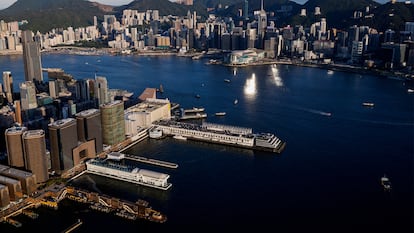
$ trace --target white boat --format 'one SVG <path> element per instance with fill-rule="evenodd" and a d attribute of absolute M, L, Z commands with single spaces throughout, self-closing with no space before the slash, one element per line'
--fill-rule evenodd
<path fill-rule="evenodd" d="M 408 89 L 407 92 L 410 93 L 414 93 L 414 89 Z"/>
<path fill-rule="evenodd" d="M 238 99 L 235 99 L 234 102 L 235 106 L 238 102 Z"/>
<path fill-rule="evenodd" d="M 328 69 L 327 74 L 331 75 L 335 72 L 333 70 L 329 70 Z"/>
<path fill-rule="evenodd" d="M 365 102 L 361 104 L 364 106 L 369 107 L 373 107 L 374 105 L 374 103 L 370 102 Z"/>
<path fill-rule="evenodd" d="M 153 128 L 149 130 L 149 137 L 154 139 L 158 139 L 162 137 L 163 133 L 161 129 L 155 128 Z"/>
<path fill-rule="evenodd" d="M 224 79 L 224 82 L 230 83 L 232 81 L 229 79 Z"/>
<path fill-rule="evenodd" d="M 225 116 L 226 114 L 226 112 L 216 112 L 215 115 L 218 116 Z"/>
<path fill-rule="evenodd" d="M 383 177 L 381 177 L 381 184 L 383 187 L 385 191 L 390 191 L 391 189 L 391 183 L 388 177 L 386 177 L 385 173 Z"/>
<path fill-rule="evenodd" d="M 190 109 L 184 109 L 184 112 L 187 113 L 193 113 L 202 112 L 206 109 L 202 107 L 199 108 L 197 107 L 194 107 Z"/>
<path fill-rule="evenodd" d="M 183 136 L 179 135 L 174 135 L 173 138 L 179 140 L 187 140 L 187 138 Z"/>

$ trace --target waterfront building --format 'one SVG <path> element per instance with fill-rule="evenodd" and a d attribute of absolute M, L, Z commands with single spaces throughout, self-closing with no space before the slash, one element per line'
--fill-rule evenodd
<path fill-rule="evenodd" d="M 8 162 L 9 166 L 15 167 L 19 167 L 21 168 L 25 166 L 24 155 L 24 151 L 22 135 L 28 129 L 25 127 L 13 127 L 8 129 L 5 131 L 6 149 L 7 147 Z"/>
<path fill-rule="evenodd" d="M 28 81 L 24 82 L 20 83 L 20 84 L 21 106 L 23 111 L 24 110 L 33 109 L 37 107 L 36 90 L 35 84 L 31 81 Z"/>
<path fill-rule="evenodd" d="M 25 158 L 25 168 L 33 173 L 36 177 L 37 183 L 41 183 L 45 182 L 49 179 L 48 172 L 48 163 L 46 153 L 45 134 L 43 130 L 30 130 L 24 132 L 22 137 L 23 137 L 24 150 Z"/>
<path fill-rule="evenodd" d="M 39 81 L 43 81 L 42 65 L 41 61 L 40 48 L 40 44 L 37 42 L 33 41 L 33 36 L 31 31 L 22 31 L 23 56 L 25 71 L 25 80 L 27 81 L 31 81 L 35 80 Z"/>
<path fill-rule="evenodd" d="M 93 141 L 95 148 L 97 154 L 103 151 L 102 134 L 101 119 L 101 115 L 99 109 L 90 109 L 77 113 L 76 115 L 78 135 L 78 140 L 81 142 Z"/>
<path fill-rule="evenodd" d="M 135 135 L 139 132 L 141 128 L 145 128 L 151 126 L 152 123 L 159 120 L 167 120 L 171 118 L 171 107 L 169 99 L 159 99 L 149 98 L 145 101 L 140 103 L 125 110 L 125 134 L 129 136 Z"/>
<path fill-rule="evenodd" d="M 66 119 L 60 120 L 50 123 L 48 127 L 49 129 L 50 150 L 51 154 L 51 164 L 52 170 L 59 174 L 70 169 L 74 167 L 73 154 L 72 149 L 78 146 L 78 140 L 76 120 L 72 118 L 68 118 Z"/>
<path fill-rule="evenodd" d="M 8 187 L 0 184 L 0 208 L 6 207 L 6 206 L 10 204 L 10 200 L 9 195 Z"/>
<path fill-rule="evenodd" d="M 19 181 L 21 185 L 22 193 L 28 195 L 29 195 L 36 191 L 36 176 L 33 174 L 29 172 L 17 169 L 2 165 L 0 165 L 0 175 L 3 176 L 11 178 Z"/>
<path fill-rule="evenodd" d="M 13 103 L 13 79 L 10 71 L 4 71 L 3 74 L 3 86 L 4 90 L 3 91 L 6 95 L 6 96 L 8 103 Z"/>
<path fill-rule="evenodd" d="M 113 145 L 123 141 L 125 138 L 125 132 L 124 109 L 124 105 L 123 101 L 116 100 L 116 101 L 105 104 L 100 105 L 102 132 L 103 143 L 107 145 Z"/>

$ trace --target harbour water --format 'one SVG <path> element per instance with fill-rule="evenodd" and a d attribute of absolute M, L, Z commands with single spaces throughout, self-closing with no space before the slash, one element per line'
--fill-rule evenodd
<path fill-rule="evenodd" d="M 272 132 L 288 144 L 281 155 L 187 140 L 183 141 L 167 138 L 162 140 L 148 139 L 129 149 L 125 153 L 178 163 L 177 170 L 136 163 L 139 167 L 170 174 L 171 189 L 166 192 L 93 175 L 84 175 L 73 183 L 77 186 L 132 201 L 144 198 L 156 209 L 167 215 L 168 219 L 164 225 L 141 220 L 131 221 L 91 210 L 85 206 L 65 200 L 57 211 L 43 208 L 34 211 L 40 214 L 35 220 L 22 216 L 15 218 L 24 224 L 20 229 L 6 224 L 0 224 L 0 232 L 27 232 L 32 229 L 40 229 L 44 232 L 59 232 L 80 219 L 84 222 L 75 232 L 87 232 L 100 230 L 104 232 L 129 231 L 175 232 L 179 230 L 192 230 L 196 232 L 209 228 L 216 233 L 231 228 L 253 229 L 257 232 L 270 228 L 275 232 L 413 232 L 414 214 L 414 94 L 406 91 L 414 88 L 413 82 L 335 71 L 332 75 L 321 69 L 280 65 L 249 67 L 235 69 L 216 65 L 207 65 L 205 60 L 196 60 L 171 56 L 163 57 L 42 55 L 43 68 L 61 68 L 76 78 L 93 78 L 95 74 L 107 77 L 110 88 L 132 90 L 137 97 L 146 87 L 158 88 L 161 83 L 165 92 L 157 94 L 159 98 L 167 98 L 185 108 L 204 107 L 208 117 L 204 121 L 253 128 L 253 132 Z M 18 83 L 24 80 L 23 61 L 19 56 L 0 56 L 0 71 L 11 70 L 14 80 L 14 88 L 18 91 Z M 385 174 L 389 177 L 393 187 L 391 192 L 384 192 L 379 179 Z M 374 102 L 374 107 L 363 107 L 362 102 Z M 226 116 L 216 117 L 214 112 L 226 112 Z"/>

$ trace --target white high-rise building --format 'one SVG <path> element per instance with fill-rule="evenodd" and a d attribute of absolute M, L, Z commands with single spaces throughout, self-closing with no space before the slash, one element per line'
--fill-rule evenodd
<path fill-rule="evenodd" d="M 20 84 L 21 105 L 21 106 L 23 110 L 25 110 L 32 109 L 37 107 L 36 90 L 35 84 L 31 81 L 27 81 Z"/>

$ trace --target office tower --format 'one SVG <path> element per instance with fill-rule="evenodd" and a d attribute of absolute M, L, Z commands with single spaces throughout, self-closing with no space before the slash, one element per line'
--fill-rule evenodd
<path fill-rule="evenodd" d="M 31 81 L 35 80 L 39 81 L 43 81 L 42 65 L 41 62 L 40 47 L 39 43 L 34 41 L 33 40 L 32 32 L 30 31 L 23 31 L 22 34 L 23 56 L 25 71 L 25 80 L 27 81 Z"/>
<path fill-rule="evenodd" d="M 89 80 L 85 79 L 81 79 L 83 80 L 77 80 L 76 83 L 76 98 L 79 100 L 84 100 L 82 101 L 89 100 L 90 100 L 90 91 Z"/>
<path fill-rule="evenodd" d="M 49 177 L 48 176 L 48 164 L 46 156 L 45 134 L 43 130 L 30 130 L 24 132 L 22 137 L 23 137 L 24 150 L 25 158 L 25 168 L 33 173 L 36 177 L 37 183 L 42 183 L 47 181 Z"/>
<path fill-rule="evenodd" d="M 72 118 L 66 118 L 68 119 L 59 120 L 49 124 L 48 126 L 49 130 L 50 149 L 51 155 L 51 166 L 54 171 L 59 174 L 70 169 L 74 166 L 73 158 L 72 149 L 78 146 L 78 140 L 76 120 Z"/>
<path fill-rule="evenodd" d="M 37 107 L 36 90 L 35 84 L 31 81 L 27 81 L 20 84 L 21 105 L 21 106 L 23 110 L 25 110 L 32 109 Z"/>
<path fill-rule="evenodd" d="M 10 71 L 7 71 L 3 72 L 3 84 L 4 92 L 6 95 L 6 96 L 8 103 L 13 103 L 13 79 Z"/>
<path fill-rule="evenodd" d="M 50 80 L 49 83 L 49 95 L 53 98 L 57 98 L 59 96 L 58 85 L 57 81 L 55 80 Z"/>
<path fill-rule="evenodd" d="M 262 38 L 263 38 L 266 31 L 267 23 L 267 17 L 265 9 L 264 11 L 263 0 L 261 0 L 261 9 L 258 18 L 258 35 Z"/>
<path fill-rule="evenodd" d="M 82 142 L 93 140 L 95 141 L 95 148 L 97 154 L 103 151 L 102 135 L 101 120 L 101 115 L 98 109 L 90 109 L 78 113 L 76 115 L 78 134 L 78 140 Z"/>
<path fill-rule="evenodd" d="M 245 0 L 244 3 L 244 9 L 243 13 L 244 19 L 246 19 L 247 21 L 248 17 L 248 0 Z"/>
<path fill-rule="evenodd" d="M 108 88 L 107 81 L 105 77 L 95 77 L 95 98 L 99 99 L 98 100 L 99 105 L 108 103 L 109 101 Z"/>
<path fill-rule="evenodd" d="M 125 138 L 125 130 L 124 109 L 124 105 L 123 101 L 118 100 L 113 102 L 106 104 L 100 106 L 101 115 L 102 131 L 103 143 L 107 145 L 113 145 L 117 143 L 122 142 Z"/>
<path fill-rule="evenodd" d="M 21 186 L 21 192 L 24 194 L 29 195 L 36 191 L 36 176 L 33 174 L 29 172 L 21 170 L 8 167 L 0 164 L 0 176 L 6 177 L 19 181 Z M 15 189 L 18 193 L 19 191 L 18 187 L 17 185 Z M 9 188 L 9 193 L 10 191 L 10 186 Z"/>
<path fill-rule="evenodd" d="M 7 129 L 5 132 L 5 138 L 8 157 L 8 162 L 9 166 L 16 167 L 20 167 L 20 168 L 25 166 L 24 155 L 23 143 L 22 136 L 25 131 L 27 131 L 27 127 L 14 127 Z"/>
<path fill-rule="evenodd" d="M 21 125 L 23 124 L 22 120 L 21 111 L 21 104 L 19 100 L 15 100 L 17 101 L 14 101 L 15 111 L 15 119 L 16 117 L 15 121 Z"/>

